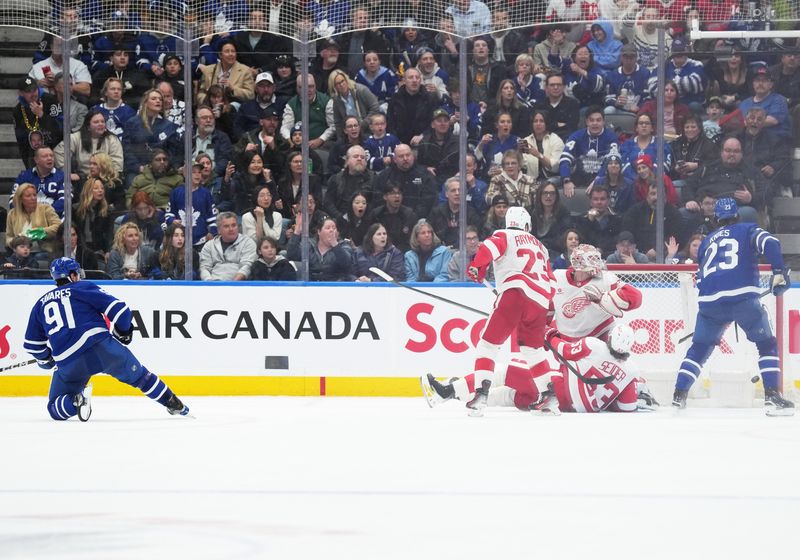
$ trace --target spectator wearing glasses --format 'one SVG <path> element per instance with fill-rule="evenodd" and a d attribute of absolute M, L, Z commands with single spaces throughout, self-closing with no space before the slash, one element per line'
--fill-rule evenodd
<path fill-rule="evenodd" d="M 569 228 L 573 227 L 573 221 L 569 210 L 561 204 L 560 196 L 557 186 L 551 182 L 545 182 L 538 190 L 535 195 L 531 215 L 532 220 L 531 231 L 545 246 L 551 254 L 557 254 L 564 249 L 560 244 L 564 234 Z"/>
<path fill-rule="evenodd" d="M 549 113 L 553 132 L 559 136 L 562 140 L 566 140 L 570 135 L 577 130 L 580 116 L 580 107 L 578 101 L 564 95 L 564 77 L 558 72 L 547 76 L 545 83 L 546 98 L 535 103 L 534 110 L 544 110 Z"/>
<path fill-rule="evenodd" d="M 358 118 L 362 128 L 366 130 L 369 124 L 368 117 L 380 111 L 378 98 L 365 86 L 358 84 L 349 78 L 344 71 L 337 69 L 331 72 L 328 79 L 328 91 L 333 103 L 334 120 L 337 136 L 341 138 L 345 133 L 344 127 L 346 118 L 353 115 Z"/>
<path fill-rule="evenodd" d="M 492 201 L 496 195 L 504 195 L 512 206 L 521 206 L 527 209 L 531 207 L 537 186 L 533 178 L 521 171 L 521 158 L 519 152 L 515 150 L 508 150 L 502 154 L 502 169 L 500 173 L 492 177 L 486 196 L 487 202 Z"/>

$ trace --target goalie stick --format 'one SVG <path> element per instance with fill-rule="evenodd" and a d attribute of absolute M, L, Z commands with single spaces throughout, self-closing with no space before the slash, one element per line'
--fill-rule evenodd
<path fill-rule="evenodd" d="M 567 360 L 559 352 L 549 341 L 544 340 L 544 345 L 546 349 L 553 353 L 557 360 L 585 383 L 589 385 L 602 385 L 613 381 L 615 377 L 611 376 L 596 378 L 587 377 L 582 374 Z M 483 285 L 491 290 L 496 296 L 498 293 L 494 287 L 485 279 L 482 281 Z"/>
<path fill-rule="evenodd" d="M 37 361 L 36 359 L 32 359 L 30 360 L 13 364 L 4 367 L 0 367 L 0 372 L 3 372 L 8 370 L 17 368 L 25 366 L 36 363 Z"/>

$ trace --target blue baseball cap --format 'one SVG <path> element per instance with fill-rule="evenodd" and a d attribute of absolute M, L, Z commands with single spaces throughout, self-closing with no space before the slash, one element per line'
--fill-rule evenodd
<path fill-rule="evenodd" d="M 733 218 L 738 216 L 738 207 L 736 201 L 732 198 L 719 198 L 715 204 L 715 216 L 717 220 Z"/>

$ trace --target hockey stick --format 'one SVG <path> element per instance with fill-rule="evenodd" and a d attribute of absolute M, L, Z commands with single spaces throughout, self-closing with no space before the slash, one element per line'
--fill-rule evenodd
<path fill-rule="evenodd" d="M 692 337 L 696 331 L 692 331 L 692 332 L 682 337 L 678 340 L 678 344 L 681 344 Z M 761 299 L 766 296 L 772 293 L 771 289 L 769 289 L 759 294 L 758 299 Z"/>
<path fill-rule="evenodd" d="M 9 365 L 4 367 L 0 367 L 0 372 L 3 372 L 8 370 L 17 368 L 29 365 L 37 362 L 36 358 L 32 360 L 30 360 Z"/>
<path fill-rule="evenodd" d="M 570 372 L 577 376 L 580 380 L 589 385 L 600 385 L 608 383 L 614 380 L 613 376 L 594 378 L 588 377 L 582 374 L 567 360 L 558 351 L 549 341 L 544 340 L 544 347 L 551 352 L 561 364 L 565 366 Z M 483 279 L 483 285 L 491 290 L 496 296 L 498 293 L 494 287 L 485 279 Z"/>
<path fill-rule="evenodd" d="M 458 307 L 488 317 L 489 313 L 457 302 L 413 287 L 405 283 L 398 281 L 384 271 L 376 267 L 372 267 L 368 270 L 387 281 L 400 287 L 405 288 L 420 294 Z"/>

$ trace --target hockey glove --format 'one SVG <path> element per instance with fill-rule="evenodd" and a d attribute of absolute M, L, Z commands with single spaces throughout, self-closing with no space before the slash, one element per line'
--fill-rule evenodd
<path fill-rule="evenodd" d="M 47 359 L 43 360 L 37 360 L 37 364 L 41 369 L 49 370 L 55 368 L 56 364 L 51 355 Z"/>
<path fill-rule="evenodd" d="M 466 275 L 468 280 L 477 283 L 481 283 L 485 276 L 485 269 L 480 268 L 473 265 L 470 265 L 467 270 Z"/>
<path fill-rule="evenodd" d="M 774 269 L 771 282 L 771 290 L 774 296 L 779 297 L 788 290 L 790 286 L 788 280 L 789 270 L 785 271 L 782 269 Z"/>
<path fill-rule="evenodd" d="M 131 329 L 125 332 L 119 331 L 115 328 L 113 332 L 113 335 L 118 341 L 124 345 L 128 345 L 131 343 L 133 330 Z"/>
<path fill-rule="evenodd" d="M 544 336 L 544 340 L 547 342 L 552 344 L 552 338 L 560 336 L 560 334 L 558 330 L 554 327 L 550 326 L 545 331 Z"/>

